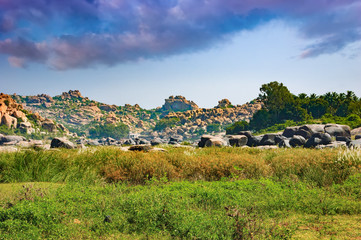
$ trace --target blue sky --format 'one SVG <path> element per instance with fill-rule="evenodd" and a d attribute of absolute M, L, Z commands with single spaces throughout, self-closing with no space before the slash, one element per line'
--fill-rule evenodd
<path fill-rule="evenodd" d="M 292 2 L 279 0 L 249 1 L 218 0 L 199 1 L 197 6 L 194 1 L 185 0 L 163 1 L 129 1 L 125 0 L 97 1 L 51 1 L 46 5 L 43 0 L 26 1 L 18 0 L 0 0 L 0 91 L 25 95 L 47 93 L 54 96 L 70 89 L 79 89 L 85 96 L 105 103 L 121 105 L 137 103 L 146 108 L 160 107 L 169 95 L 182 95 L 194 101 L 201 107 L 214 107 L 221 98 L 228 98 L 233 104 L 242 104 L 258 96 L 260 85 L 273 81 L 283 82 L 293 93 L 313 93 L 322 94 L 329 91 L 343 92 L 351 90 L 361 97 L 361 47 L 360 36 L 361 30 L 360 1 L 322 1 L 316 4 L 312 1 Z"/>

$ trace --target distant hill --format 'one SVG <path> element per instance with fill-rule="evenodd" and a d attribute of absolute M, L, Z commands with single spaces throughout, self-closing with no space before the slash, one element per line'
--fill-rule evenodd
<path fill-rule="evenodd" d="M 142 108 L 136 104 L 134 106 L 127 104 L 123 106 L 110 105 L 95 101 L 83 96 L 78 90 L 70 90 L 54 97 L 44 94 L 40 94 L 36 96 L 26 96 L 12 95 L 13 99 L 27 111 L 35 112 L 48 119 L 51 119 L 63 125 L 71 131 L 81 135 L 88 135 L 90 129 L 100 125 L 119 125 L 123 124 L 127 126 L 131 132 L 156 136 L 182 135 L 186 138 L 194 138 L 207 131 L 218 131 L 238 121 L 248 121 L 252 118 L 253 114 L 262 108 L 262 103 L 258 101 L 234 106 L 226 99 L 221 100 L 218 105 L 213 108 L 208 109 L 200 108 L 192 101 L 188 100 L 182 96 L 170 97 L 166 99 L 164 105 L 155 109 L 148 110 Z"/>

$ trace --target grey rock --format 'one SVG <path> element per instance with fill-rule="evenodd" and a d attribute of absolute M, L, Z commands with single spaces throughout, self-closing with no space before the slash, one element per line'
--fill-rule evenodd
<path fill-rule="evenodd" d="M 336 141 L 341 142 L 346 142 L 346 143 L 351 141 L 351 138 L 350 137 L 340 136 L 336 136 Z"/>
<path fill-rule="evenodd" d="M 352 140 L 352 141 L 348 143 L 348 147 L 353 148 L 361 148 L 361 139 L 356 139 L 358 140 Z"/>
<path fill-rule="evenodd" d="M 320 145 L 316 146 L 316 149 L 334 148 L 346 147 L 347 146 L 346 142 L 340 142 L 336 141 L 326 145 Z"/>
<path fill-rule="evenodd" d="M 324 129 L 325 125 L 321 124 L 308 124 L 300 127 L 299 130 L 294 134 L 302 136 L 306 139 L 307 139 L 311 138 L 313 134 L 318 133 L 324 133 Z"/>
<path fill-rule="evenodd" d="M 260 145 L 277 145 L 280 141 L 284 139 L 286 137 L 284 137 L 279 134 L 265 134 L 262 138 L 260 142 Z"/>
<path fill-rule="evenodd" d="M 290 138 L 294 136 L 297 131 L 298 131 L 300 127 L 298 126 L 294 127 L 287 127 L 284 131 L 282 135 L 286 137 L 286 138 Z"/>
<path fill-rule="evenodd" d="M 281 148 L 291 148 L 290 141 L 290 139 L 285 139 L 281 140 L 281 142 L 277 145 Z"/>
<path fill-rule="evenodd" d="M 51 142 L 51 146 L 49 147 L 54 148 L 61 148 L 74 149 L 75 147 L 75 145 L 71 142 L 68 140 L 64 138 L 53 138 Z"/>
<path fill-rule="evenodd" d="M 290 139 L 289 144 L 293 147 L 304 146 L 306 142 L 306 140 L 303 136 L 297 135 L 295 135 Z"/>
<path fill-rule="evenodd" d="M 248 138 L 252 136 L 252 133 L 249 131 L 239 131 L 241 132 L 237 133 L 237 135 L 244 135 L 248 137 Z"/>
<path fill-rule="evenodd" d="M 154 139 L 150 141 L 152 142 L 150 142 L 152 146 L 153 146 L 161 145 L 162 144 L 162 140 L 159 138 L 154 138 Z"/>
<path fill-rule="evenodd" d="M 128 148 L 129 151 L 142 151 L 147 152 L 151 150 L 151 146 L 147 145 L 135 145 Z"/>
<path fill-rule="evenodd" d="M 212 137 L 214 138 L 208 139 L 205 143 L 205 147 L 221 147 L 226 145 L 223 139 L 216 137 Z"/>
<path fill-rule="evenodd" d="M 331 136 L 327 133 L 316 133 L 312 135 L 310 139 L 306 142 L 305 146 L 306 148 L 310 148 L 315 147 L 319 145 L 327 145 L 331 143 L 332 141 L 332 140 Z"/>
<path fill-rule="evenodd" d="M 260 143 L 263 137 L 262 135 L 258 136 L 252 136 L 248 138 L 247 146 L 251 147 L 255 147 L 260 146 Z"/>
<path fill-rule="evenodd" d="M 136 145 L 135 141 L 132 139 L 128 139 L 124 141 L 123 145 Z"/>
<path fill-rule="evenodd" d="M 244 146 L 246 145 L 248 141 L 248 137 L 245 135 L 233 135 L 229 137 L 229 142 L 231 146 L 238 147 Z"/>
<path fill-rule="evenodd" d="M 331 137 L 341 136 L 346 137 L 351 137 L 351 130 L 349 126 L 345 125 L 331 124 L 327 124 L 324 129 L 326 133 L 330 134 Z"/>
<path fill-rule="evenodd" d="M 0 145 L 8 142 L 14 142 L 16 143 L 21 141 L 25 141 L 26 140 L 25 138 L 21 136 L 11 135 L 2 135 L 4 136 L 0 137 Z"/>

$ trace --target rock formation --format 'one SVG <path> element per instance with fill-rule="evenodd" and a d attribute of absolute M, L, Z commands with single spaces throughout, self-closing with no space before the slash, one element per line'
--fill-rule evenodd
<path fill-rule="evenodd" d="M 175 96 L 171 96 L 167 99 L 165 99 L 165 103 L 162 107 L 162 110 L 165 111 L 181 111 L 194 110 L 198 109 L 198 106 L 192 101 L 187 100 L 186 98 L 182 96 L 178 96 L 174 97 Z"/>

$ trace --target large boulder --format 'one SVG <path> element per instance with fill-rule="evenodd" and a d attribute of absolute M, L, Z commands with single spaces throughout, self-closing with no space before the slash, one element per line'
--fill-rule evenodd
<path fill-rule="evenodd" d="M 351 137 L 351 130 L 349 126 L 345 125 L 331 124 L 327 124 L 324 128 L 325 132 L 329 134 L 330 134 L 331 137 L 335 137 L 339 136 L 346 137 Z"/>
<path fill-rule="evenodd" d="M 202 135 L 200 142 L 198 144 L 199 147 L 211 147 L 215 146 L 219 147 L 227 145 L 226 144 L 224 140 L 222 138 L 210 135 Z"/>
<path fill-rule="evenodd" d="M 223 139 L 222 139 L 218 137 L 213 137 L 215 138 L 208 139 L 205 143 L 205 147 L 221 147 L 226 145 L 226 144 Z"/>
<path fill-rule="evenodd" d="M 282 135 L 286 137 L 286 138 L 290 138 L 294 136 L 299 129 L 301 127 L 297 126 L 295 127 L 287 127 L 284 131 Z"/>
<path fill-rule="evenodd" d="M 200 140 L 198 144 L 199 147 L 205 147 L 205 143 L 210 139 L 215 137 L 211 135 L 202 135 Z"/>
<path fill-rule="evenodd" d="M 150 141 L 152 142 L 150 142 L 152 146 L 153 146 L 161 145 L 162 144 L 162 140 L 159 138 L 154 138 L 154 139 Z"/>
<path fill-rule="evenodd" d="M 99 141 L 95 139 L 96 140 L 87 140 L 85 143 L 90 146 L 99 146 L 100 145 Z"/>
<path fill-rule="evenodd" d="M 308 124 L 300 127 L 298 131 L 296 131 L 295 135 L 299 135 L 307 139 L 311 138 L 313 134 L 318 133 L 324 133 L 324 129 L 325 125 L 321 124 Z"/>
<path fill-rule="evenodd" d="M 31 123 L 29 122 L 21 122 L 19 126 L 19 129 L 24 132 L 28 134 L 34 133 L 35 131 L 35 129 L 33 129 Z"/>
<path fill-rule="evenodd" d="M 261 136 L 252 136 L 248 137 L 247 146 L 251 147 L 255 147 L 260 146 L 261 141 L 263 137 L 263 135 L 259 135 Z"/>
<path fill-rule="evenodd" d="M 11 116 L 7 113 L 3 114 L 1 121 L 1 125 L 5 125 L 9 128 L 16 128 L 17 126 L 17 120 L 16 118 Z"/>
<path fill-rule="evenodd" d="M 331 136 L 327 133 L 315 133 L 310 137 L 312 138 L 308 139 L 305 145 L 306 148 L 311 148 L 315 147 L 319 145 L 327 145 L 331 143 L 332 141 L 332 140 Z"/>
<path fill-rule="evenodd" d="M 75 147 L 75 145 L 71 142 L 68 140 L 64 138 L 53 138 L 51 142 L 51 146 L 49 147 L 54 148 L 61 148 L 74 149 Z"/>
<path fill-rule="evenodd" d="M 175 145 L 181 143 L 183 141 L 183 137 L 179 135 L 173 135 L 175 136 L 171 136 L 169 140 L 168 144 Z"/>
<path fill-rule="evenodd" d="M 123 144 L 124 145 L 136 145 L 135 141 L 133 139 L 129 138 L 130 139 L 126 139 Z"/>
<path fill-rule="evenodd" d="M 42 123 L 41 125 L 42 127 L 43 128 L 49 132 L 53 132 L 57 131 L 57 125 L 54 123 L 55 122 L 49 119 L 45 119 Z"/>
<path fill-rule="evenodd" d="M 303 137 L 299 135 L 295 135 L 289 140 L 289 144 L 293 147 L 304 146 L 306 142 L 306 139 Z"/>
<path fill-rule="evenodd" d="M 267 145 L 276 145 L 280 142 L 282 142 L 280 141 L 286 138 L 279 134 L 270 133 L 272 134 L 265 134 L 262 138 L 260 142 L 260 145 L 264 146 Z"/>
<path fill-rule="evenodd" d="M 7 145 L 7 143 L 13 143 L 15 144 L 19 142 L 27 140 L 25 138 L 21 136 L 11 135 L 3 136 L 5 135 L 0 135 L 0 145 L 5 145 L 3 144 Z"/>
<path fill-rule="evenodd" d="M 282 139 L 278 145 L 280 148 L 291 148 L 290 141 L 290 139 L 283 139 L 283 141 Z"/>
<path fill-rule="evenodd" d="M 251 131 L 241 131 L 236 134 L 238 135 L 243 135 L 247 136 L 247 138 L 251 137 L 252 135 Z"/>
<path fill-rule="evenodd" d="M 244 146 L 246 145 L 248 141 L 248 137 L 244 135 L 233 135 L 229 137 L 229 142 L 231 146 L 238 147 Z"/>
<path fill-rule="evenodd" d="M 351 141 L 351 138 L 350 137 L 340 136 L 336 136 L 336 141 L 341 142 L 346 142 L 347 143 Z"/>

